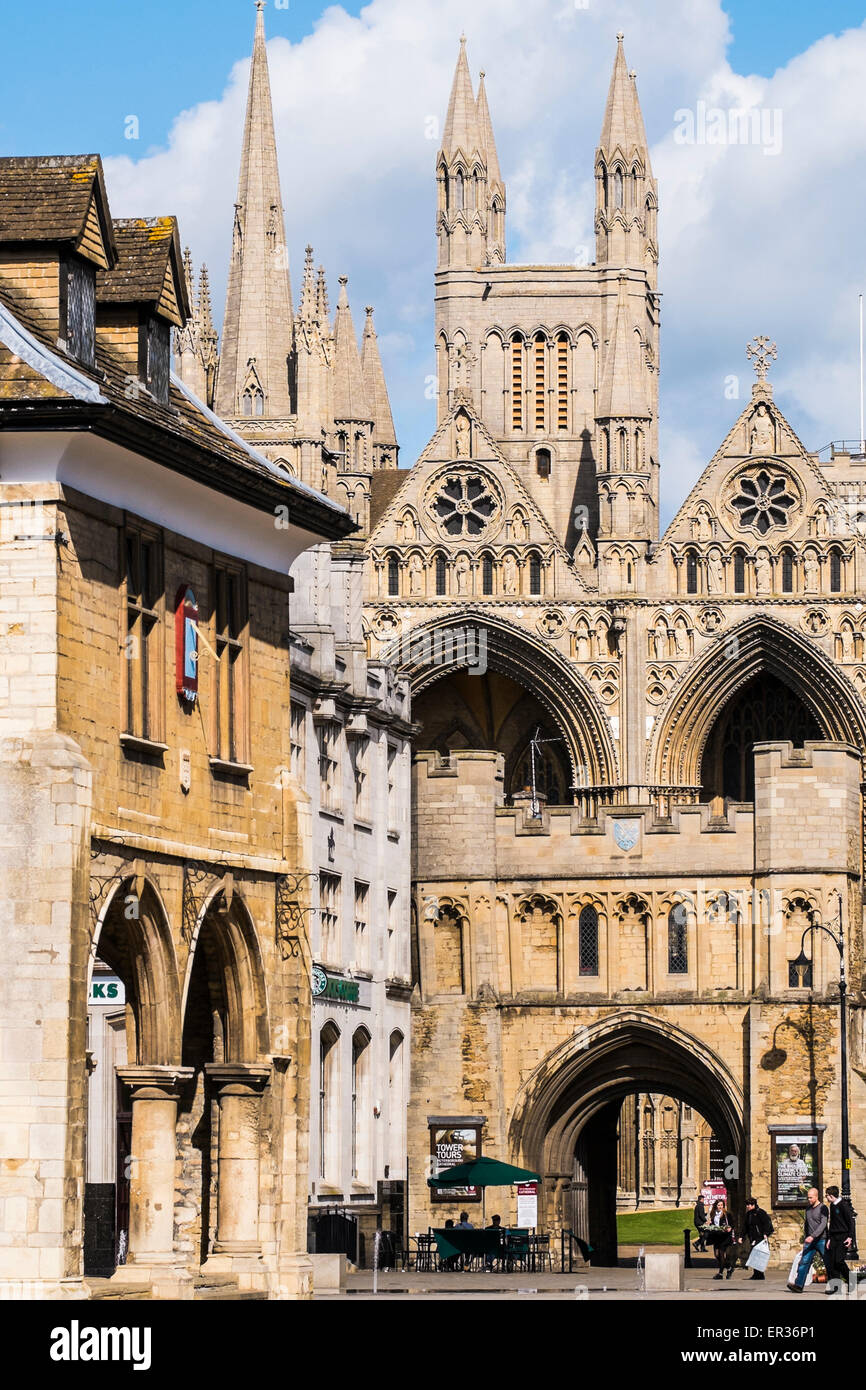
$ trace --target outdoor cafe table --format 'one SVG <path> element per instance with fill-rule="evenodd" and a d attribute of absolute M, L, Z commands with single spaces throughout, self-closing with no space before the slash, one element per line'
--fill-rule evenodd
<path fill-rule="evenodd" d="M 524 1243 L 529 1232 L 525 1229 L 487 1228 L 482 1230 L 459 1228 L 437 1229 L 432 1230 L 440 1260 L 460 1255 L 476 1256 L 489 1254 L 497 1257 L 503 1254 L 508 1242 L 503 1238 L 508 1236 L 521 1238 Z"/>

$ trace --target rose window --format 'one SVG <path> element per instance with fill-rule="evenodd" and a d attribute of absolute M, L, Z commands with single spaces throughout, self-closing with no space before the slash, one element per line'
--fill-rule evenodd
<path fill-rule="evenodd" d="M 739 515 L 740 524 L 743 528 L 753 527 L 763 536 L 774 526 L 783 527 L 787 525 L 791 508 L 796 506 L 797 498 L 790 489 L 787 480 L 780 476 L 773 476 L 765 469 L 752 476 L 745 476 L 740 479 L 730 505 Z"/>
<path fill-rule="evenodd" d="M 477 537 L 485 530 L 498 508 L 498 501 L 483 478 L 476 475 L 452 475 L 446 479 L 434 498 L 431 509 L 443 533 L 453 537 Z"/>

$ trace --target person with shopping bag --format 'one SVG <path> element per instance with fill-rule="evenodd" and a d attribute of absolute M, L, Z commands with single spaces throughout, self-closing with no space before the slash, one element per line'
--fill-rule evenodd
<path fill-rule="evenodd" d="M 769 1214 L 760 1207 L 756 1198 L 750 1196 L 746 1202 L 746 1209 L 743 1232 L 738 1239 L 738 1244 L 748 1243 L 749 1249 L 745 1267 L 752 1270 L 750 1279 L 763 1281 L 770 1256 L 769 1238 L 775 1230 Z"/>
<path fill-rule="evenodd" d="M 817 1188 L 813 1187 L 808 1190 L 804 1226 L 804 1239 L 793 1281 L 789 1280 L 787 1287 L 792 1292 L 802 1293 L 816 1253 L 820 1253 L 823 1259 L 830 1210 L 820 1200 L 820 1194 Z"/>

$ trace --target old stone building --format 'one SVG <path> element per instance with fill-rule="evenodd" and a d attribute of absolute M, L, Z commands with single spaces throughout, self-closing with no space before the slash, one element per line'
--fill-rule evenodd
<path fill-rule="evenodd" d="M 679 1207 L 690 1212 L 704 1183 L 715 1180 L 723 1181 L 724 1158 L 707 1122 L 694 1108 L 672 1097 L 635 1092 L 625 1099 L 620 1110 L 617 1134 L 617 1209 L 623 1211 Z"/>
<path fill-rule="evenodd" d="M 293 564 L 290 620 L 292 779 L 311 839 L 310 934 L 315 964 L 310 1105 L 310 1251 L 322 1252 L 338 1245 L 354 1259 L 364 1255 L 365 1239 L 381 1224 L 402 1234 L 406 1160 L 405 1115 L 409 1081 L 410 736 L 408 683 L 385 662 L 368 659 L 362 621 L 365 554 L 362 541 L 354 537 L 308 550 Z M 306 247 L 299 306 L 293 313 L 262 8 L 258 5 L 221 342 L 213 327 L 206 267 L 202 270 L 194 316 L 176 338 L 177 367 L 190 388 L 207 399 L 232 428 L 283 471 L 328 494 L 351 512 L 362 535 L 366 532 L 372 476 L 397 462 L 398 445 L 370 307 L 359 347 L 343 276 L 332 325 L 323 268 L 314 269 L 312 247 Z"/>
<path fill-rule="evenodd" d="M 425 1176 L 437 1132 L 467 1130 L 470 1142 L 543 1175 L 539 1222 L 588 1235 L 601 1262 L 615 1258 L 616 1123 L 626 1096 L 667 1095 L 701 1113 L 720 1144 L 735 1208 L 750 1189 L 775 1213 L 779 1259 L 797 1238 L 800 1218 L 778 1152 L 792 1147 L 791 1172 L 840 1180 L 839 957 L 828 932 L 842 929 L 850 985 L 851 1133 L 863 1132 L 863 756 L 866 749 L 862 515 L 866 516 L 866 461 L 842 447 L 811 453 L 775 403 L 769 373 L 776 347 L 761 336 L 748 347 L 757 374 L 745 405 L 663 535 L 659 533 L 657 191 L 635 85 L 619 39 L 596 158 L 596 260 L 584 265 L 510 265 L 505 254 L 506 194 L 483 83 L 475 95 L 462 42 L 436 168 L 438 428 L 413 468 L 374 479 L 366 611 L 371 655 L 397 655 L 411 679 L 417 738 L 413 806 L 415 998 L 409 1129 L 413 1226 L 454 1213 L 430 1202 Z M 853 1149 L 854 1201 L 864 1176 L 858 1146 Z"/>
<path fill-rule="evenodd" d="M 98 156 L 0 159 L 0 862 L 3 884 L 0 920 L 0 1292 L 5 1297 L 86 1296 L 82 1276 L 113 1275 L 116 1284 L 182 1298 L 221 1284 L 282 1298 L 310 1295 L 305 1216 L 310 1104 L 311 843 L 308 807 L 291 778 L 289 568 L 302 549 L 349 535 L 354 525 L 344 508 L 270 463 L 206 410 L 170 372 L 170 333 L 183 330 L 190 309 L 174 218 L 112 220 Z"/>

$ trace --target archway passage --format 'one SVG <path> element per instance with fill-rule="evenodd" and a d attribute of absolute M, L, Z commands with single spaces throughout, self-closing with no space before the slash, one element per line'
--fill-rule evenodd
<path fill-rule="evenodd" d="M 413 718 L 423 725 L 417 746 L 434 749 L 444 756 L 457 749 L 496 750 L 505 757 L 505 785 L 506 800 L 531 789 L 532 775 L 530 741 L 537 733 L 539 737 L 535 760 L 535 786 L 549 804 L 571 804 L 572 796 L 567 743 L 534 693 L 513 679 L 497 671 L 475 676 L 465 669 L 452 672 L 420 692 L 413 705 Z"/>
<path fill-rule="evenodd" d="M 575 1035 L 542 1062 L 519 1094 L 510 1130 L 511 1149 L 516 1161 L 544 1174 L 547 1225 L 569 1229 L 592 1246 L 594 1265 L 617 1264 L 618 1131 L 623 1101 L 637 1092 L 672 1097 L 705 1117 L 729 1164 L 729 1200 L 737 1213 L 743 1195 L 734 1175 L 742 1171 L 744 1147 L 743 1096 L 733 1076 L 717 1056 L 695 1036 L 654 1016 L 637 1011 L 612 1015 Z"/>
<path fill-rule="evenodd" d="M 792 689 L 776 676 L 767 672 L 756 676 L 740 689 L 722 710 L 707 739 L 702 760 L 702 799 L 727 798 L 742 802 L 754 802 L 754 744 L 765 740 L 789 740 L 796 746 L 802 746 L 806 740 L 821 739 L 829 736 L 814 713 Z"/>
<path fill-rule="evenodd" d="M 215 1247 L 218 1234 L 218 1205 L 225 1195 L 228 1178 L 239 1170 L 236 1139 L 232 1150 L 232 1130 L 224 1112 L 227 1095 L 235 1099 L 246 1072 L 252 1073 L 258 1089 L 258 1073 L 268 1069 L 256 1065 L 268 1050 L 268 1031 L 263 970 L 253 924 L 238 894 L 227 897 L 221 889 L 209 903 L 193 943 L 191 964 L 188 974 L 182 1036 L 182 1065 L 192 1069 L 192 1079 L 184 1086 L 178 1113 L 178 1143 L 181 1162 L 181 1185 L 189 1197 L 183 1206 L 190 1215 L 178 1224 L 178 1245 L 185 1255 L 203 1262 Z M 249 1141 L 250 1166 L 258 1162 L 258 1100 L 244 1100 L 245 1112 L 242 1137 Z M 247 1195 L 258 1205 L 258 1190 Z"/>

